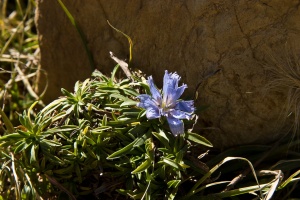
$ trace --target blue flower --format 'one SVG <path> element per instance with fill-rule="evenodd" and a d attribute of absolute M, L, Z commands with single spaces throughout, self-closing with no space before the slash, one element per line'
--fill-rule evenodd
<path fill-rule="evenodd" d="M 141 107 L 146 109 L 146 118 L 151 119 L 159 118 L 164 115 L 167 119 L 171 132 L 176 136 L 184 133 L 184 125 L 181 119 L 186 119 L 190 120 L 195 110 L 193 100 L 187 101 L 179 100 L 179 98 L 187 87 L 188 85 L 184 84 L 178 88 L 178 83 L 181 77 L 176 73 L 169 73 L 166 69 L 163 81 L 163 89 L 162 94 L 156 87 L 153 80 L 152 76 L 148 77 L 147 82 L 150 88 L 151 96 L 147 94 L 142 94 L 137 97 L 141 100 L 140 101 L 137 106 Z"/>

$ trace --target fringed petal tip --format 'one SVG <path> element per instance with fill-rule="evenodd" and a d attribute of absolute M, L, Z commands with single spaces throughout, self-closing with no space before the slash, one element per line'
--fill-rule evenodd
<path fill-rule="evenodd" d="M 175 109 L 182 110 L 180 111 L 186 112 L 191 114 L 194 113 L 195 109 L 194 105 L 194 101 L 192 100 L 188 101 L 178 101 L 176 105 Z"/>

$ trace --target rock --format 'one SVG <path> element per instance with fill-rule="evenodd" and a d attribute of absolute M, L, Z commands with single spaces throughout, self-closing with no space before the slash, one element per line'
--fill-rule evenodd
<path fill-rule="evenodd" d="M 270 90 L 266 92 L 265 87 L 268 83 L 268 72 L 265 68 L 265 63 L 269 63 L 270 55 L 284 55 L 286 51 L 285 44 L 288 43 L 296 46 L 300 44 L 300 23 L 299 0 L 265 0 L 253 1 L 231 0 L 145 1 L 137 0 L 127 1 L 117 0 L 113 1 L 93 0 L 86 2 L 78 0 L 62 0 L 66 6 L 75 18 L 87 41 L 87 46 L 91 53 L 95 67 L 106 74 L 110 73 L 115 64 L 109 57 L 109 51 L 113 51 L 118 58 L 127 59 L 129 52 L 127 39 L 108 25 L 107 20 L 115 27 L 130 36 L 134 43 L 132 67 L 140 69 L 149 75 L 153 75 L 156 82 L 161 86 L 164 70 L 177 71 L 182 77 L 182 81 L 189 86 L 186 96 L 192 97 L 197 89 L 198 97 L 196 102 L 197 106 L 209 105 L 208 109 L 200 113 L 199 124 L 196 131 L 210 139 L 214 145 L 221 148 L 236 145 L 255 143 L 266 143 L 277 139 L 284 133 L 283 128 L 292 125 L 280 118 L 287 96 L 287 90 Z M 60 95 L 60 87 L 71 89 L 77 80 L 82 80 L 90 76 L 92 69 L 83 44 L 78 33 L 67 17 L 57 1 L 37 0 L 37 25 L 40 43 L 42 68 L 47 71 L 49 87 L 45 96 L 46 102 L 56 98 Z M 212 128 L 203 130 L 203 125 Z M 43 78 L 41 85 L 46 84 Z"/>

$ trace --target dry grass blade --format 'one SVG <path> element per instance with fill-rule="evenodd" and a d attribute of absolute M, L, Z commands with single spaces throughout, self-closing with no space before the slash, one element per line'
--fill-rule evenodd
<path fill-rule="evenodd" d="M 268 186 L 268 184 L 263 184 L 259 185 L 256 185 L 245 187 L 240 188 L 228 191 L 215 194 L 212 194 L 212 197 L 213 195 L 216 199 L 217 197 L 219 198 L 232 197 L 237 196 L 243 194 L 248 194 L 246 193 L 252 194 L 257 191 L 260 191 L 260 193 L 262 189 Z M 261 196 L 260 199 L 262 199 Z"/>
<path fill-rule="evenodd" d="M 269 58 L 268 63 L 271 62 L 271 64 L 266 64 L 265 68 L 269 75 L 270 80 L 266 87 L 269 91 L 271 89 L 274 90 L 287 91 L 286 104 L 284 105 L 282 117 L 284 119 L 281 121 L 285 121 L 292 113 L 294 118 L 293 131 L 295 136 L 299 132 L 300 106 L 300 63 L 299 56 L 296 55 L 294 50 L 286 45 L 285 53 L 285 57 L 283 58 L 279 56 L 273 56 L 273 53 L 268 53 Z"/>
<path fill-rule="evenodd" d="M 37 81 L 41 73 L 39 59 L 40 52 L 38 45 L 38 39 L 35 31 L 34 16 L 34 1 L 30 0 L 26 1 L 14 0 L 16 1 L 4 1 L 1 5 L 2 14 L 0 19 L 1 29 L 1 35 L 0 40 L 3 44 L 0 44 L 0 60 L 1 64 L 0 79 L 1 86 L 0 95 L 0 102 L 2 105 L 3 111 L 7 114 L 9 119 L 12 120 L 13 124 L 16 123 L 18 117 L 16 113 L 21 111 L 29 107 L 27 107 L 32 101 L 41 99 L 41 94 L 39 97 L 38 92 Z M 43 106 L 42 100 L 39 104 Z"/>
<path fill-rule="evenodd" d="M 269 171 L 271 170 L 261 170 L 259 173 L 259 175 L 273 175 L 276 177 L 271 181 L 269 182 L 271 185 L 270 189 L 267 190 L 267 194 L 265 195 L 264 200 L 270 200 L 275 192 L 278 186 L 282 180 L 283 178 L 283 174 L 281 170 Z"/>
<path fill-rule="evenodd" d="M 250 168 L 249 168 L 245 170 L 231 181 L 230 184 L 229 183 L 224 191 L 226 191 L 230 190 L 240 181 L 248 174 L 250 173 L 252 169 Z M 257 160 L 254 164 L 254 167 L 256 167 L 266 159 L 278 146 L 280 142 L 279 140 L 270 150 L 263 154 L 261 158 Z"/>
<path fill-rule="evenodd" d="M 118 63 L 128 78 L 131 79 L 132 76 L 130 70 L 128 68 L 128 64 L 124 61 L 119 59 L 111 52 L 110 51 L 110 55 L 113 60 Z"/>
<path fill-rule="evenodd" d="M 12 152 L 10 153 L 12 162 L 12 168 L 11 166 L 13 173 L 15 185 L 15 192 L 16 198 L 17 200 L 21 199 L 21 193 L 19 179 L 16 171 L 15 160 L 14 155 Z"/>
<path fill-rule="evenodd" d="M 242 160 L 247 162 L 248 164 L 249 165 L 254 177 L 257 184 L 257 188 L 256 186 L 254 191 L 259 190 L 261 193 L 260 189 L 260 185 L 258 181 L 257 176 L 255 172 L 254 168 L 252 164 L 248 159 L 240 157 L 228 157 L 224 159 L 219 163 L 215 166 L 199 180 L 192 188 L 188 193 L 186 197 L 192 196 L 193 195 L 197 193 L 203 189 L 199 188 L 198 187 L 208 178 L 218 169 L 225 163 L 229 161 L 236 160 Z M 235 193 L 233 194 L 237 195 L 240 193 Z"/>
<path fill-rule="evenodd" d="M 109 25 L 110 26 L 115 30 L 120 33 L 127 38 L 129 45 L 129 65 L 131 64 L 132 58 L 132 51 L 133 43 L 130 37 L 126 34 L 120 30 L 116 28 L 107 20 L 107 22 Z"/>
<path fill-rule="evenodd" d="M 278 187 L 278 189 L 282 189 L 283 188 L 288 184 L 291 182 L 295 181 L 299 181 L 300 179 L 300 177 L 294 178 L 300 174 L 300 170 L 299 170 L 294 173 L 287 179 Z"/>
<path fill-rule="evenodd" d="M 70 199 L 75 200 L 76 200 L 76 197 L 62 185 L 55 179 L 46 174 L 45 175 L 50 182 L 58 188 L 64 192 L 68 195 Z"/>
<path fill-rule="evenodd" d="M 27 89 L 27 90 L 30 94 L 32 96 L 36 99 L 34 100 L 39 100 L 39 97 L 33 90 L 30 83 L 29 82 L 26 76 L 19 67 L 18 64 L 15 64 L 15 68 L 19 74 L 21 79 L 22 80 L 24 84 Z"/>
<path fill-rule="evenodd" d="M 18 30 L 23 26 L 23 22 L 20 22 L 17 28 L 15 29 L 17 29 L 10 37 L 9 39 L 5 44 L 0 53 L 0 57 L 3 55 L 1 54 L 4 54 L 4 51 L 5 53 L 10 44 L 13 40 L 16 35 L 17 35 L 18 31 L 16 31 Z"/>

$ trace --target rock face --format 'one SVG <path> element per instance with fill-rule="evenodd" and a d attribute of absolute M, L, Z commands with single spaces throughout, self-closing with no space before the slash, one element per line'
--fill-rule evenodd
<path fill-rule="evenodd" d="M 148 75 L 152 75 L 160 87 L 165 69 L 171 72 L 177 71 L 182 77 L 182 81 L 189 86 L 186 96 L 194 96 L 196 89 L 198 93 L 197 106 L 209 105 L 208 109 L 201 113 L 197 132 L 203 134 L 217 146 L 222 147 L 251 143 L 266 143 L 277 138 L 283 133 L 280 118 L 287 94 L 286 90 L 277 91 L 273 90 L 265 91 L 265 86 L 268 82 L 268 74 L 263 63 L 268 63 L 270 56 L 276 57 L 286 54 L 286 43 L 300 47 L 300 0 L 256 0 L 252 1 L 234 0 L 191 0 L 183 1 L 175 0 L 151 1 L 133 0 L 129 1 L 117 0 L 113 1 L 95 0 L 84 1 L 76 0 L 62 0 L 66 6 L 75 18 L 87 41 L 87 46 L 92 54 L 95 67 L 106 74 L 110 73 L 115 63 L 109 58 L 109 51 L 114 52 L 116 56 L 122 59 L 128 58 L 128 44 L 127 39 L 108 25 L 107 20 L 114 26 L 131 37 L 134 43 L 132 67 L 140 69 Z M 90 63 L 82 42 L 78 33 L 65 14 L 57 1 L 37 0 L 38 4 L 37 15 L 37 22 L 41 51 L 41 64 L 48 74 L 49 87 L 45 97 L 47 102 L 59 96 L 61 87 L 71 89 L 76 81 L 89 77 L 92 71 Z M 203 125 L 212 128 L 202 130 Z"/>

